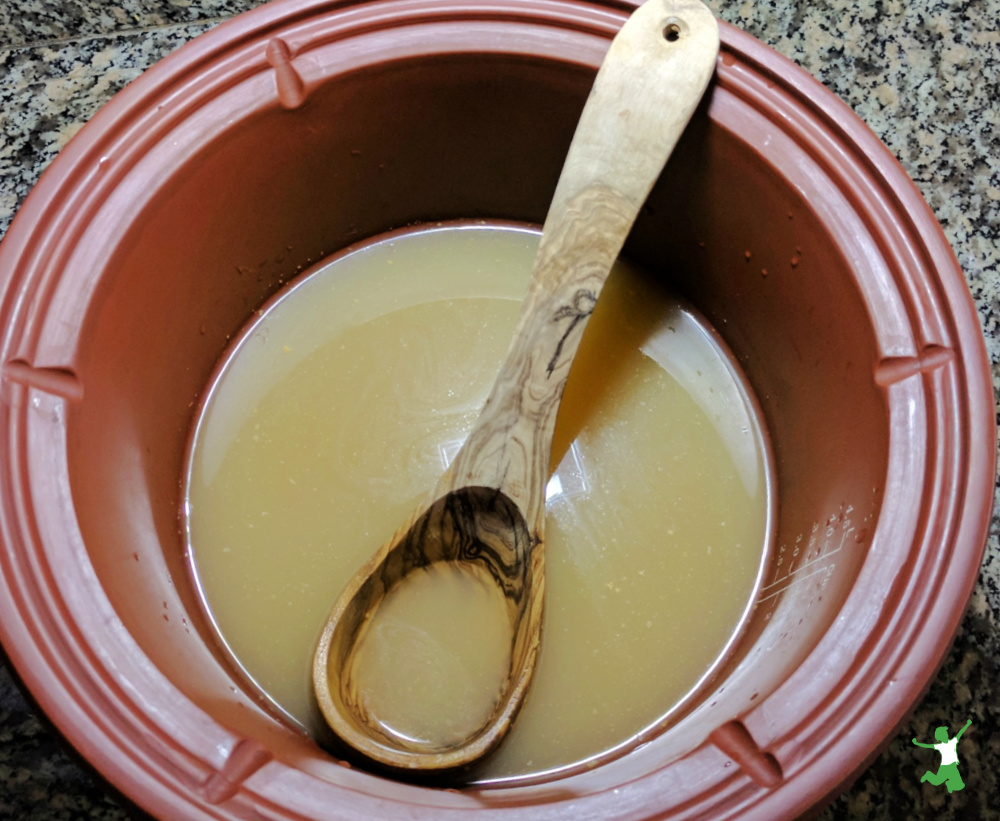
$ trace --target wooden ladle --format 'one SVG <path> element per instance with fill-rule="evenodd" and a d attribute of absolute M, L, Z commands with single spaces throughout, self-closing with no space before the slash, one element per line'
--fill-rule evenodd
<path fill-rule="evenodd" d="M 607 276 L 640 209 L 701 98 L 714 70 L 719 44 L 716 20 L 700 0 L 648 0 L 633 13 L 611 44 L 581 116 L 546 219 L 528 291 L 509 352 L 484 407 L 466 441 L 424 506 L 368 561 L 342 592 L 325 623 L 313 660 L 313 683 L 319 706 L 336 736 L 371 762 L 398 773 L 431 775 L 466 769 L 494 750 L 504 737 L 527 692 L 539 647 L 544 585 L 544 503 L 555 420 L 567 377 L 585 326 Z M 486 722 L 458 744 L 443 746 L 391 736 L 366 709 L 355 677 L 358 648 L 375 612 L 389 591 L 411 572 L 435 562 L 480 563 L 503 592 L 511 625 L 510 671 L 497 703 Z"/>

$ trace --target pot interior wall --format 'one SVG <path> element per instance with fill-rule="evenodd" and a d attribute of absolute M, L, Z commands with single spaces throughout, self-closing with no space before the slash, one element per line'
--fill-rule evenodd
<path fill-rule="evenodd" d="M 189 697 L 222 722 L 249 735 L 271 733 L 275 721 L 264 711 L 232 708 L 233 675 L 214 648 L 186 570 L 178 513 L 185 448 L 199 397 L 229 340 L 269 295 L 311 263 L 355 241 L 410 223 L 468 217 L 542 221 L 592 76 L 587 69 L 523 58 L 470 55 L 392 64 L 340 77 L 318 88 L 294 111 L 263 100 L 198 149 L 149 199 L 109 264 L 91 304 L 77 367 L 88 392 L 69 418 L 69 467 L 80 526 L 97 574 L 125 625 L 152 661 Z M 704 311 L 735 352 L 757 391 L 776 457 L 779 494 L 775 558 L 746 640 L 728 666 L 731 673 L 752 660 L 754 645 L 770 644 L 768 670 L 744 686 L 738 701 L 746 704 L 793 669 L 831 622 L 865 555 L 884 484 L 888 435 L 884 400 L 871 379 L 877 349 L 864 304 L 828 231 L 792 186 L 741 140 L 737 129 L 713 103 L 702 106 L 637 224 L 625 253 Z"/>

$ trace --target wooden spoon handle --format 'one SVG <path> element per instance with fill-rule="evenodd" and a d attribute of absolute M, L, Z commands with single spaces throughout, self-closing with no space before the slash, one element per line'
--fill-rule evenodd
<path fill-rule="evenodd" d="M 588 318 L 610 270 L 641 207 L 698 104 L 712 76 L 719 45 L 717 25 L 712 13 L 698 0 L 647 0 L 627 21 L 613 41 L 584 108 L 547 216 L 528 292 L 512 344 L 481 417 L 437 489 L 439 493 L 467 485 L 498 487 L 522 508 L 528 526 L 535 532 L 541 521 L 555 419 L 566 379 Z"/>

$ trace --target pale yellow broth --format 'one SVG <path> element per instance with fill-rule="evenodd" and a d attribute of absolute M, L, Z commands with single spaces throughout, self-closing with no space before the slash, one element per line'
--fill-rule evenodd
<path fill-rule="evenodd" d="M 311 690 L 310 665 L 315 642 L 329 609 L 348 579 L 422 502 L 470 429 L 505 354 L 537 248 L 538 232 L 508 226 L 446 225 L 385 238 L 335 260 L 299 282 L 266 310 L 221 368 L 195 430 L 188 475 L 186 516 L 194 573 L 222 641 L 252 680 L 290 717 L 318 735 L 321 721 Z M 731 644 L 751 605 L 760 577 L 768 531 L 769 499 L 765 441 L 744 382 L 709 327 L 647 276 L 619 263 L 599 300 L 567 385 L 558 421 L 546 510 L 546 604 L 541 655 L 526 705 L 501 749 L 475 776 L 486 781 L 529 775 L 572 765 L 618 747 L 666 718 L 709 676 Z M 419 699 L 407 705 L 384 668 L 396 730 L 425 732 Z M 419 659 L 398 663 L 399 682 L 418 675 Z M 440 613 L 462 608 L 460 596 L 440 599 Z"/>
<path fill-rule="evenodd" d="M 416 570 L 389 591 L 362 633 L 352 666 L 351 685 L 359 690 L 361 707 L 388 736 L 428 751 L 445 751 L 473 737 L 486 724 L 502 694 L 510 668 L 511 629 L 506 597 L 482 564 L 438 562 Z"/>

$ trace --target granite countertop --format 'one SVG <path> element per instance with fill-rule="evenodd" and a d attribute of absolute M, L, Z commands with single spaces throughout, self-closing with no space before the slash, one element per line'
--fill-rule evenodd
<path fill-rule="evenodd" d="M 805 68 L 851 106 L 897 156 L 935 212 L 965 272 L 986 336 L 996 393 L 1000 373 L 1000 0 L 709 0 L 719 17 L 753 34 Z M 121 88 L 164 55 L 228 17 L 258 5 L 260 0 L 1 0 L 0 5 L 0 238 L 43 169 L 81 126 Z M 995 514 L 980 578 L 955 644 L 914 715 L 853 787 L 825 810 L 824 818 L 999 818 L 1000 809 L 1000 522 Z M 139 813 L 69 751 L 16 686 L 5 660 L 0 660 L 0 819 L 122 819 Z M 965 790 L 953 794 L 918 781 L 928 761 L 909 739 L 930 740 L 938 724 L 956 725 L 968 718 L 973 722 L 960 747 Z"/>

